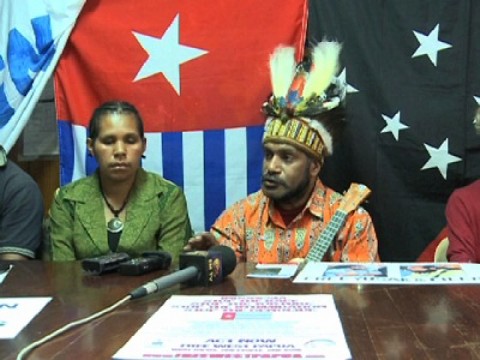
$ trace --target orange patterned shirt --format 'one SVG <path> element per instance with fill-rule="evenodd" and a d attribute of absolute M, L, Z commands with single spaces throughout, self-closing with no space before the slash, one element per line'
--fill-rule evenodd
<path fill-rule="evenodd" d="M 342 195 L 323 185 L 321 181 L 317 180 L 314 190 L 304 209 L 286 226 L 280 214 L 274 207 L 272 202 L 260 191 L 252 194 L 238 202 L 222 213 L 210 230 L 221 244 L 229 246 L 235 250 L 238 260 L 254 263 L 286 263 L 295 258 L 305 258 L 312 244 L 316 242 L 339 206 Z M 368 262 L 379 261 L 377 249 L 377 239 L 374 227 L 369 214 L 362 207 L 358 208 L 347 216 L 345 224 L 339 231 L 323 259 L 324 261 L 347 262 Z"/>

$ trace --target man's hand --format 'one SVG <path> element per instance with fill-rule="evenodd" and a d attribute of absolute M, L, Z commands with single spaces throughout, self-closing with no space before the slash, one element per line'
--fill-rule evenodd
<path fill-rule="evenodd" d="M 196 235 L 188 240 L 187 245 L 183 248 L 184 251 L 207 250 L 211 247 L 219 244 L 217 240 L 215 239 L 214 235 L 208 232 L 204 233 L 203 233 Z"/>
<path fill-rule="evenodd" d="M 302 265 L 305 261 L 305 259 L 303 258 L 294 258 L 289 261 L 288 260 L 288 264 Z"/>

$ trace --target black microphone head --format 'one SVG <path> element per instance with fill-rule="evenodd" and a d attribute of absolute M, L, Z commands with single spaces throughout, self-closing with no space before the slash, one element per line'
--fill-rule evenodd
<path fill-rule="evenodd" d="M 232 273 L 236 266 L 237 262 L 236 256 L 234 250 L 227 246 L 223 245 L 217 245 L 212 247 L 208 251 L 208 253 L 216 253 L 220 254 L 221 258 L 222 266 L 222 277 L 228 276 L 231 272 Z"/>

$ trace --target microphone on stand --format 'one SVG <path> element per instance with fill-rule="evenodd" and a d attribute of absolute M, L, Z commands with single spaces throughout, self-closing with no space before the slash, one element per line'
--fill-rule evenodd
<path fill-rule="evenodd" d="M 230 247 L 222 245 L 215 245 L 207 251 L 196 251 L 180 254 L 179 261 L 179 270 L 149 282 L 130 292 L 131 299 L 136 299 L 181 283 L 185 283 L 194 286 L 198 285 L 207 286 L 221 282 L 225 276 L 227 276 L 236 268 L 236 256 L 234 252 Z"/>

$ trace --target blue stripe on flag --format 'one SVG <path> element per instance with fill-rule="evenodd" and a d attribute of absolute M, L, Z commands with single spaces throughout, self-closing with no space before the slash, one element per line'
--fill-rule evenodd
<path fill-rule="evenodd" d="M 98 162 L 96 160 L 94 156 L 91 156 L 86 145 L 87 138 L 91 135 L 90 134 L 87 127 L 86 129 L 85 127 L 85 141 L 81 144 L 79 144 L 79 153 L 83 152 L 85 161 L 85 167 L 87 176 L 88 175 L 90 175 L 94 173 L 98 166 Z M 84 145 L 84 147 L 82 146 L 80 145 Z"/>
<path fill-rule="evenodd" d="M 204 171 L 205 175 L 204 180 L 205 182 L 204 187 L 205 195 L 204 199 L 205 209 L 205 229 L 209 229 L 210 227 L 225 208 L 225 137 L 224 130 L 215 130 L 213 131 L 206 131 L 204 134 Z"/>
<path fill-rule="evenodd" d="M 72 130 L 72 122 L 59 120 L 57 124 L 58 126 L 59 141 L 60 155 L 60 185 L 62 186 L 71 182 L 73 177 L 74 157 L 74 144 Z"/>
<path fill-rule="evenodd" d="M 247 193 L 249 194 L 255 192 L 259 190 L 261 185 L 262 168 L 263 164 L 263 154 L 262 139 L 264 130 L 263 126 L 256 126 L 252 127 L 247 127 L 247 167 L 246 171 L 247 181 Z"/>
<path fill-rule="evenodd" d="M 183 169 L 182 162 L 183 164 L 182 133 L 178 132 L 173 133 L 162 133 L 162 143 L 163 165 L 163 177 L 173 182 L 183 188 L 184 180 Z"/>

